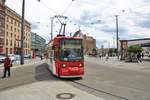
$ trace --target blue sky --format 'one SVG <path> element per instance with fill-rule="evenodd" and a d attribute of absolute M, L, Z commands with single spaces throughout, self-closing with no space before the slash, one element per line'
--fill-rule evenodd
<path fill-rule="evenodd" d="M 69 33 L 73 33 L 79 29 L 79 25 L 84 34 L 87 34 L 94 37 L 97 41 L 97 47 L 101 47 L 101 45 L 105 45 L 105 48 L 109 46 L 114 47 L 115 43 L 114 41 L 115 39 L 115 16 L 113 15 L 119 15 L 119 38 L 122 39 L 127 39 L 146 38 L 150 38 L 150 0 L 41 0 L 41 3 L 36 0 L 26 0 L 25 18 L 32 23 L 32 31 L 35 32 L 40 35 L 48 41 L 50 40 L 50 17 L 60 14 L 60 15 L 64 15 L 68 17 L 67 21 L 66 34 L 69 35 Z M 22 0 L 6 0 L 6 4 L 18 13 L 21 14 L 21 12 Z M 60 25 L 55 19 L 54 24 L 55 22 L 54 29 L 54 35 L 56 35 L 60 27 Z"/>

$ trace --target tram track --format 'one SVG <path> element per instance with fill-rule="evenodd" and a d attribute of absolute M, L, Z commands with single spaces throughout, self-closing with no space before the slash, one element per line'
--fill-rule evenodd
<path fill-rule="evenodd" d="M 97 92 L 98 92 L 112 96 L 121 100 L 130 100 L 126 97 L 120 96 L 115 94 L 109 93 L 111 92 L 106 92 L 106 91 L 94 88 L 89 86 L 85 84 L 83 84 L 74 80 L 71 80 L 69 81 L 80 86 L 93 90 Z"/>

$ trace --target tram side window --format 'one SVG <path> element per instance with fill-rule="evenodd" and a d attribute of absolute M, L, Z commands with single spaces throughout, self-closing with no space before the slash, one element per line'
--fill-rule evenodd
<path fill-rule="evenodd" d="M 54 51 L 54 60 L 56 60 L 56 51 Z"/>
<path fill-rule="evenodd" d="M 55 48 L 54 51 L 54 60 L 58 59 L 59 57 L 58 52 L 58 48 Z"/>

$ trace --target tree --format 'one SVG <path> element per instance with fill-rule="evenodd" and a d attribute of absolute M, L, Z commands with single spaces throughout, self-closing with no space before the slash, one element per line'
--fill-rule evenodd
<path fill-rule="evenodd" d="M 96 48 L 93 48 L 92 51 L 93 56 L 96 56 L 97 55 L 97 51 Z"/>
<path fill-rule="evenodd" d="M 142 47 L 139 45 L 132 45 L 128 47 L 128 52 L 131 53 L 135 54 L 140 53 L 143 51 Z"/>
<path fill-rule="evenodd" d="M 128 50 L 128 59 L 127 60 L 131 62 L 134 62 L 132 61 L 136 60 L 136 54 L 141 53 L 143 50 L 141 46 L 139 45 L 131 45 L 130 47 L 129 45 L 127 52 Z"/>
<path fill-rule="evenodd" d="M 112 56 L 115 54 L 116 54 L 117 49 L 115 48 L 110 48 L 108 52 L 109 55 Z"/>

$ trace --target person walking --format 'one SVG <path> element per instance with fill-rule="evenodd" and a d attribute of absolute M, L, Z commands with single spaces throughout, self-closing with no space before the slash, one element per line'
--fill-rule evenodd
<path fill-rule="evenodd" d="M 101 55 L 100 53 L 99 56 L 100 60 L 102 56 Z"/>
<path fill-rule="evenodd" d="M 41 56 L 41 60 L 43 60 L 42 54 Z"/>
<path fill-rule="evenodd" d="M 6 55 L 6 58 L 4 60 L 4 70 L 3 77 L 1 78 L 6 78 L 6 75 L 8 71 L 8 77 L 10 77 L 11 76 L 10 67 L 12 67 L 11 59 L 10 59 L 8 55 Z"/>
<path fill-rule="evenodd" d="M 144 58 L 144 53 L 142 53 L 142 56 L 141 54 L 142 57 L 142 61 Z"/>
<path fill-rule="evenodd" d="M 142 62 L 141 58 L 141 54 L 139 52 L 137 55 L 137 60 L 141 62 Z"/>
<path fill-rule="evenodd" d="M 104 60 L 108 61 L 109 57 L 109 54 L 106 54 L 106 59 Z"/>

